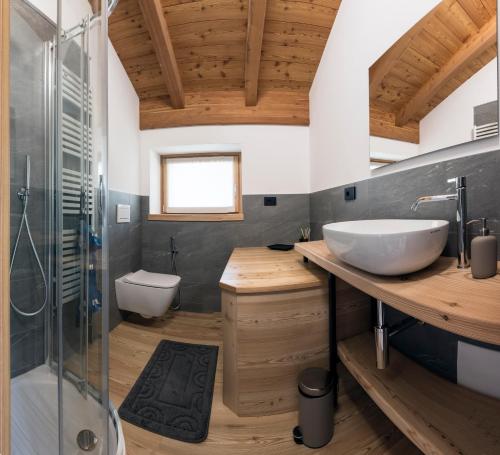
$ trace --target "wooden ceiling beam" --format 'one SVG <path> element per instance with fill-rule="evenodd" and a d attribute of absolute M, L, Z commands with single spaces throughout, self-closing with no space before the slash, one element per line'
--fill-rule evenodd
<path fill-rule="evenodd" d="M 259 76 L 265 20 L 267 4 L 267 0 L 249 0 L 248 9 L 248 17 L 246 47 L 245 72 L 245 100 L 247 106 L 256 106 L 258 99 L 258 90 Z"/>
<path fill-rule="evenodd" d="M 162 71 L 162 75 L 170 97 L 171 105 L 175 108 L 185 108 L 185 102 L 184 91 L 180 74 L 168 28 L 166 19 L 163 13 L 161 2 L 160 0 L 139 0 L 139 6 L 144 17 L 145 23 L 150 35 L 152 43 Z"/>
<path fill-rule="evenodd" d="M 463 44 L 447 63 L 426 82 L 406 105 L 402 107 L 396 115 L 396 126 L 404 126 L 411 120 L 419 120 L 418 116 L 420 112 L 448 82 L 452 79 L 470 63 L 470 61 L 478 57 L 497 42 L 497 22 L 496 17 L 492 17 L 480 30 L 477 34 L 473 36 Z"/>
<path fill-rule="evenodd" d="M 242 89 L 229 91 L 225 90 L 221 91 L 186 92 L 186 108 L 179 110 L 164 106 L 161 98 L 151 98 L 142 100 L 140 104 L 140 130 L 199 125 L 263 124 L 286 125 L 309 125 L 309 101 L 307 92 L 281 91 L 275 91 L 261 90 L 258 106 L 244 106 L 245 95 Z"/>
<path fill-rule="evenodd" d="M 91 7 L 92 11 L 94 14 L 98 12 L 99 7 L 98 6 L 98 0 L 88 0 Z"/>
<path fill-rule="evenodd" d="M 425 27 L 429 18 L 432 18 L 438 9 L 446 7 L 452 0 L 446 0 L 436 6 L 422 19 L 416 24 L 406 33 L 385 53 L 370 67 L 369 72 L 370 85 L 369 88 L 370 98 L 375 96 L 378 88 L 386 75 L 387 75 L 403 53 L 409 46 L 412 41 Z"/>

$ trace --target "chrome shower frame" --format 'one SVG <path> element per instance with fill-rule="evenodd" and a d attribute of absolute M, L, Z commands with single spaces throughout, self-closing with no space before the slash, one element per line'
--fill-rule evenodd
<path fill-rule="evenodd" d="M 103 142 L 100 149 L 102 173 L 99 177 L 98 188 L 93 187 L 94 194 L 93 205 L 94 215 L 90 216 L 89 180 L 91 143 L 90 138 L 92 115 L 90 104 L 91 66 L 90 62 L 91 56 L 90 42 L 91 32 L 95 27 L 100 27 L 91 38 L 100 42 L 100 56 L 107 60 L 107 21 L 103 15 L 97 12 L 84 18 L 70 30 L 59 28 L 56 47 L 57 60 L 56 78 L 62 78 L 63 70 L 64 44 L 72 40 L 79 40 L 81 81 L 80 105 L 82 148 L 80 163 L 81 174 L 80 183 L 81 192 L 80 205 L 80 233 L 79 244 L 81 248 L 80 267 L 81 272 L 80 315 L 80 370 L 77 374 L 65 368 L 64 356 L 59 354 L 60 359 L 57 363 L 59 377 L 63 377 L 75 385 L 85 399 L 91 397 L 101 404 L 104 410 L 110 410 L 108 378 L 109 363 L 108 358 L 109 349 L 107 335 L 101 338 L 101 376 L 98 390 L 89 381 L 89 332 L 87 324 L 90 313 L 90 276 L 91 266 L 88 262 L 90 255 L 89 226 L 100 227 L 102 243 L 101 258 L 103 278 L 100 284 L 102 312 L 101 328 L 104 334 L 109 332 L 107 265 L 108 261 L 107 210 L 107 137 L 103 136 Z M 58 114 L 54 131 L 54 141 L 57 151 L 57 144 L 62 144 L 63 97 L 58 94 L 55 107 Z M 56 215 L 56 253 L 55 257 L 62 258 L 62 234 L 64 217 L 60 209 Z M 54 168 L 57 176 L 55 183 L 57 197 L 61 197 L 63 166 L 61 153 L 56 153 Z M 57 325 L 63 327 L 63 298 L 61 286 L 57 286 Z M 102 105 L 107 102 L 107 88 L 104 82 L 100 91 L 101 97 L 95 103 Z M 107 131 L 107 111 L 100 112 L 99 120 L 103 131 Z M 109 428 L 107 418 L 101 432 L 103 439 L 109 442 Z M 103 64 L 98 77 L 107 82 L 107 66 Z M 59 336 L 57 352 L 64 353 L 63 340 Z M 57 271 L 56 283 L 62 283 L 61 267 L 56 267 Z M 59 4 L 58 24 L 61 24 L 61 10 L 62 0 L 58 0 Z M 62 418 L 59 420 L 59 435 L 64 434 Z M 59 405 L 59 415 L 63 415 L 62 399 Z M 56 85 L 62 85 L 62 79 L 57 79 Z M 111 6 L 115 7 L 118 2 L 111 2 Z M 94 62 L 99 66 L 99 57 Z M 55 207 L 62 205 L 60 200 Z"/>
<path fill-rule="evenodd" d="M 55 245 L 54 230 L 54 217 L 55 213 L 54 198 L 54 156 L 55 144 L 54 140 L 55 126 L 54 122 L 55 114 L 54 93 L 55 95 L 55 41 L 45 43 L 44 49 L 44 67 L 45 87 L 44 94 L 45 114 L 44 118 L 46 135 L 45 146 L 47 159 L 46 162 L 46 178 L 48 193 L 50 197 L 46 198 L 46 213 L 48 213 L 48 241 L 49 245 Z M 54 255 L 49 252 L 47 260 L 47 276 L 49 277 L 48 296 L 48 304 L 46 309 L 45 320 L 46 327 L 45 338 L 45 358 L 48 364 L 52 369 L 53 361 L 54 336 L 53 317 L 55 309 L 54 290 L 52 279 L 54 272 Z"/>

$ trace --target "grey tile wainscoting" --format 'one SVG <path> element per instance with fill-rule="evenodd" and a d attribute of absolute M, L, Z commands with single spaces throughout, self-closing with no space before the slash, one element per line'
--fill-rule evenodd
<path fill-rule="evenodd" d="M 299 236 L 298 227 L 309 225 L 309 194 L 297 194 L 295 195 L 277 195 L 277 206 L 264 206 L 264 195 L 243 195 L 243 205 L 245 220 L 240 222 L 177 222 L 147 221 L 149 210 L 149 197 L 143 197 L 142 212 L 143 216 L 142 239 L 142 268 L 152 272 L 170 273 L 170 237 L 174 236 L 179 254 L 177 258 L 178 273 L 182 277 L 181 288 L 182 310 L 204 312 L 220 311 L 220 290 L 218 284 L 226 264 L 233 249 L 239 247 L 263 246 L 274 243 L 296 242 Z"/>
<path fill-rule="evenodd" d="M 484 217 L 490 218 L 490 226 L 498 239 L 500 231 L 500 151 L 496 151 L 447 161 L 353 183 L 343 186 L 312 193 L 310 199 L 310 217 L 313 239 L 322 239 L 321 225 L 333 222 L 361 219 L 400 218 L 445 219 L 450 221 L 450 233 L 444 255 L 453 257 L 456 253 L 456 202 L 440 202 L 421 206 L 417 213 L 410 212 L 410 205 L 418 196 L 442 194 L 454 191 L 454 185 L 447 183 L 447 179 L 459 176 L 467 176 L 469 219 Z M 426 325 L 413 327 L 390 341 L 400 350 L 436 372 L 454 381 L 457 376 L 457 344 L 459 337 L 431 326 Z M 344 187 L 356 185 L 357 197 L 355 201 L 344 201 Z M 389 323 L 393 323 L 405 316 L 394 310 L 389 310 Z M 477 227 L 472 230 L 472 237 L 477 231 Z"/>
<path fill-rule="evenodd" d="M 110 309 L 109 320 L 111 329 L 115 327 L 122 319 L 116 300 L 115 283 L 116 279 L 128 273 L 139 270 L 141 266 L 142 227 L 141 206 L 141 196 L 111 190 L 109 191 L 108 218 L 109 258 L 109 305 Z M 130 223 L 116 223 L 116 208 L 117 204 L 130 204 L 131 208 L 131 216 Z"/>
<path fill-rule="evenodd" d="M 247 195 L 243 197 L 245 220 L 241 222 L 177 222 L 147 221 L 150 198 L 111 191 L 109 209 L 110 262 L 110 325 L 114 328 L 122 319 L 117 307 L 114 285 L 115 278 L 140 268 L 153 272 L 170 273 L 170 237 L 174 236 L 179 254 L 177 261 L 178 272 L 181 277 L 182 308 L 189 311 L 208 312 L 220 310 L 220 292 L 218 283 L 230 254 L 235 247 L 263 246 L 272 243 L 297 241 L 299 226 L 311 225 L 313 239 L 322 239 L 321 226 L 329 222 L 373 218 L 419 218 L 446 219 L 451 222 L 448 242 L 444 254 L 453 257 L 456 252 L 455 206 L 453 202 L 423 205 L 417 213 L 412 213 L 409 208 L 416 197 L 428 194 L 439 194 L 454 191 L 454 186 L 446 182 L 448 178 L 464 175 L 468 178 L 469 218 L 488 217 L 493 231 L 498 237 L 500 230 L 500 177 L 500 152 L 490 152 L 421 167 L 354 183 L 357 189 L 356 201 L 344 201 L 344 186 L 308 194 L 278 195 L 278 206 L 264 206 L 263 195 Z M 455 382 L 457 375 L 457 345 L 459 337 L 428 325 L 417 325 L 391 340 L 395 347 L 437 373 Z M 116 207 L 117 203 L 131 203 L 131 224 L 116 224 Z M 389 320 L 391 324 L 403 318 L 402 313 L 389 309 Z"/>

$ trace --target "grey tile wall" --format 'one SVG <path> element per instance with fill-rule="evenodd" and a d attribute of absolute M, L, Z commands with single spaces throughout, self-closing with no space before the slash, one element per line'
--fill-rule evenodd
<path fill-rule="evenodd" d="M 182 278 L 181 287 L 182 309 L 189 311 L 205 312 L 220 311 L 220 298 L 219 281 L 232 250 L 236 247 L 264 246 L 273 243 L 296 242 L 299 236 L 298 227 L 309 225 L 309 195 L 305 194 L 277 196 L 277 206 L 263 206 L 263 195 L 251 195 L 243 196 L 243 204 L 245 220 L 240 222 L 174 222 L 148 221 L 147 216 L 149 209 L 149 198 L 143 197 L 142 211 L 143 217 L 142 240 L 142 268 L 151 272 L 170 273 L 170 237 L 174 235 L 179 253 L 177 260 L 178 272 Z"/>
<path fill-rule="evenodd" d="M 136 195 L 109 190 L 108 217 L 109 258 L 109 285 L 110 329 L 114 328 L 122 319 L 116 300 L 115 283 L 115 279 L 120 277 L 130 272 L 136 271 L 141 268 L 142 227 L 141 208 L 141 197 Z M 117 204 L 130 204 L 131 208 L 131 219 L 130 223 L 116 223 L 116 208 Z"/>
<path fill-rule="evenodd" d="M 10 102 L 11 170 L 11 208 L 12 213 L 10 221 L 12 251 L 22 214 L 22 203 L 17 196 L 17 191 L 26 185 L 26 154 L 31 157 L 31 189 L 27 213 L 35 246 L 46 273 L 48 264 L 48 208 L 49 194 L 47 190 L 47 152 L 45 146 L 45 130 L 44 79 L 43 73 L 44 63 L 44 42 L 54 37 L 55 27 L 39 17 L 23 2 L 14 1 L 11 10 L 11 21 L 12 29 L 10 47 L 12 57 L 10 67 L 11 79 Z M 45 356 L 45 312 L 33 317 L 24 317 L 11 310 L 11 375 L 16 376 L 44 362 Z M 20 309 L 30 312 L 42 307 L 44 299 L 44 284 L 29 242 L 24 225 L 11 277 L 11 299 Z"/>
<path fill-rule="evenodd" d="M 11 373 L 13 377 L 28 371 L 44 362 L 45 356 L 45 332 L 47 312 L 43 311 L 38 315 L 29 317 L 20 315 L 12 308 L 11 315 Z M 37 263 L 24 225 L 22 230 L 11 273 L 11 298 L 14 305 L 22 311 L 29 313 L 35 311 L 43 306 L 45 297 L 45 284 Z M 37 188 L 31 188 L 27 215 L 36 250 L 46 274 L 48 263 L 48 250 L 45 239 L 47 228 L 44 212 L 46 192 Z M 20 225 L 22 209 L 22 203 L 17 197 L 17 191 L 24 183 L 19 182 L 15 174 L 11 188 L 11 256 Z"/>
<path fill-rule="evenodd" d="M 149 198 L 111 191 L 109 208 L 110 260 L 110 319 L 112 328 L 122 319 L 116 304 L 114 279 L 127 273 L 142 268 L 151 272 L 170 273 L 170 236 L 175 237 L 178 251 L 177 269 L 182 278 L 182 308 L 189 311 L 208 312 L 220 310 L 220 292 L 218 283 L 231 252 L 236 247 L 261 246 L 277 242 L 293 242 L 297 240 L 299 226 L 312 225 L 312 239 L 322 239 L 321 226 L 329 222 L 373 218 L 443 218 L 452 222 L 445 255 L 454 256 L 456 252 L 455 206 L 452 202 L 422 206 L 418 213 L 412 213 L 409 208 L 414 199 L 420 195 L 445 193 L 453 190 L 453 186 L 445 181 L 449 178 L 461 175 L 468 176 L 469 213 L 470 219 L 484 216 L 490 218 L 490 225 L 497 236 L 500 232 L 500 181 L 497 177 L 500 171 L 500 152 L 492 152 L 426 166 L 355 183 L 357 190 L 357 200 L 344 202 L 343 193 L 344 187 L 333 188 L 308 195 L 279 195 L 277 207 L 264 207 L 262 194 L 243 197 L 245 220 L 241 222 L 172 222 L 148 221 Z M 397 348 L 439 374 L 451 380 L 456 380 L 457 357 L 457 336 L 428 325 L 414 327 L 391 340 Z M 116 207 L 117 203 L 131 203 L 132 223 L 116 225 Z M 395 323 L 406 316 L 389 308 L 389 323 Z"/>
<path fill-rule="evenodd" d="M 417 213 L 412 213 L 409 208 L 417 196 L 439 194 L 453 191 L 453 185 L 447 183 L 447 179 L 463 175 L 468 177 L 468 196 L 469 218 L 486 217 L 490 219 L 490 226 L 496 235 L 500 236 L 500 151 L 497 151 L 438 163 L 354 183 L 357 190 L 357 199 L 353 201 L 345 201 L 343 196 L 344 186 L 313 193 L 310 199 L 310 216 L 313 239 L 322 239 L 321 228 L 325 223 L 361 219 L 396 218 L 418 218 L 445 219 L 450 221 L 450 234 L 444 254 L 448 256 L 455 256 L 456 250 L 455 202 L 438 203 L 422 206 Z M 452 380 L 456 380 L 457 344 L 459 337 L 427 325 L 414 327 L 391 340 L 396 347 L 434 371 Z M 390 323 L 396 322 L 405 316 L 394 310 L 389 310 Z M 472 236 L 477 232 L 476 228 L 471 231 Z"/>

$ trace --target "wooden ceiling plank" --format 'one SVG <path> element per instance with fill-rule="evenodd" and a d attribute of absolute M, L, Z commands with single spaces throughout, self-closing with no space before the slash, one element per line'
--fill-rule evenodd
<path fill-rule="evenodd" d="M 162 2 L 164 12 L 166 15 L 168 22 L 170 28 L 174 26 L 185 25 L 192 23 L 199 23 L 201 22 L 212 23 L 212 26 L 216 26 L 216 23 L 221 20 L 245 20 L 247 15 L 245 3 L 229 0 L 204 0 L 202 1 L 196 1 L 185 3 L 178 3 L 174 5 L 167 6 Z"/>
<path fill-rule="evenodd" d="M 492 16 L 496 15 L 497 9 L 497 0 L 481 0 L 481 1 L 483 5 L 490 15 L 491 16 Z"/>
<path fill-rule="evenodd" d="M 490 20 L 491 16 L 488 11 L 480 0 L 456 0 L 462 7 L 466 12 L 478 28 L 481 28 Z"/>
<path fill-rule="evenodd" d="M 436 12 L 437 11 L 445 6 L 442 2 L 435 7 L 421 20 L 406 33 L 383 55 L 369 68 L 370 78 L 370 97 L 372 97 L 388 72 L 389 72 L 394 64 L 400 57 L 403 53 L 410 45 L 414 38 L 423 30 L 427 23 L 427 18 L 433 17 Z"/>
<path fill-rule="evenodd" d="M 429 78 L 433 74 L 430 74 L 413 65 L 409 64 L 402 60 L 399 60 L 394 66 L 391 71 L 391 73 L 402 80 L 406 81 L 410 83 L 414 86 L 419 87 L 423 85 Z"/>
<path fill-rule="evenodd" d="M 455 1 L 449 8 L 437 12 L 438 18 L 460 38 L 463 43 L 472 35 L 478 32 L 479 29 L 467 13 L 459 3 Z"/>
<path fill-rule="evenodd" d="M 452 53 L 454 53 L 460 48 L 463 43 L 452 31 L 448 29 L 446 25 L 436 16 L 435 16 L 429 20 L 425 28 L 428 33 L 436 38 L 446 49 Z"/>
<path fill-rule="evenodd" d="M 401 61 L 411 66 L 416 68 L 422 72 L 427 74 L 426 81 L 435 73 L 439 70 L 439 66 L 434 63 L 413 49 L 409 48 L 400 56 L 400 61 Z"/>
<path fill-rule="evenodd" d="M 267 0 L 249 0 L 248 7 L 248 16 L 245 65 L 245 98 L 247 106 L 256 106 L 258 99 L 258 88 L 260 67 L 262 52 L 262 47 L 267 4 Z"/>
<path fill-rule="evenodd" d="M 419 113 L 445 85 L 469 64 L 470 60 L 478 57 L 496 43 L 497 34 L 496 23 L 496 17 L 492 17 L 477 34 L 469 39 L 437 73 L 432 76 L 426 84 L 422 86 L 411 100 L 400 110 L 396 116 L 396 125 L 401 126 L 407 124 L 409 120 L 417 118 Z"/>
<path fill-rule="evenodd" d="M 277 62 L 290 63 L 302 63 L 312 65 L 315 69 L 320 61 L 323 51 L 321 48 L 314 46 L 303 46 L 297 45 L 293 47 L 291 46 L 285 46 L 272 42 L 264 42 L 261 61 Z"/>
<path fill-rule="evenodd" d="M 331 29 L 335 19 L 338 9 L 335 2 L 331 6 L 326 7 L 314 2 L 309 1 L 305 2 L 300 1 L 280 0 L 273 0 L 269 2 L 268 13 L 268 19 L 273 20 L 282 21 L 290 23 L 309 24 L 325 27 Z"/>
<path fill-rule="evenodd" d="M 139 5 L 144 17 L 145 22 L 148 30 L 161 68 L 165 84 L 166 85 L 172 106 L 176 108 L 184 108 L 185 104 L 184 93 L 183 87 L 172 43 L 170 37 L 165 16 L 164 16 L 160 0 L 139 0 Z"/>
<path fill-rule="evenodd" d="M 437 38 L 425 30 L 422 30 L 420 34 L 415 38 L 411 45 L 412 48 L 427 59 L 431 61 L 439 67 L 442 67 L 454 54 L 458 49 L 454 52 L 450 52 Z"/>

